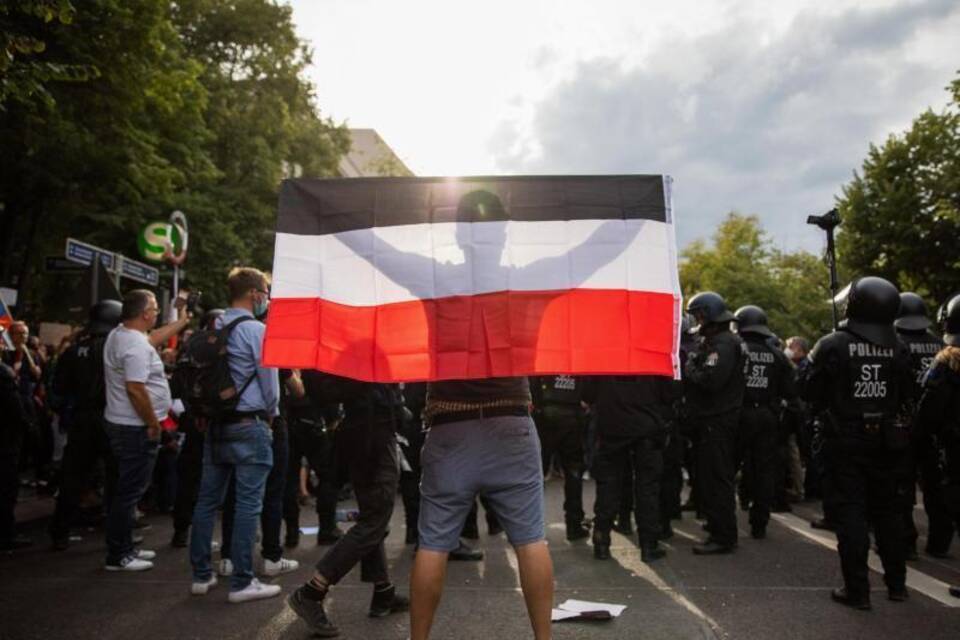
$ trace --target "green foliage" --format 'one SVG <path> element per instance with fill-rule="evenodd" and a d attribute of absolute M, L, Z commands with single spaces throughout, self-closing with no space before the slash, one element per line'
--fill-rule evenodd
<path fill-rule="evenodd" d="M 698 292 L 711 290 L 723 295 L 731 311 L 748 304 L 760 306 L 768 313 L 772 330 L 784 338 L 797 334 L 813 340 L 830 330 L 832 323 L 827 269 L 820 259 L 806 252 L 785 253 L 775 249 L 755 216 L 745 216 L 734 212 L 729 214 L 714 234 L 712 244 L 696 241 L 683 250 L 680 268 L 680 277 L 684 295 L 688 298 Z"/>
<path fill-rule="evenodd" d="M 928 110 L 915 119 L 910 129 L 902 134 L 890 136 L 882 146 L 871 146 L 862 168 L 844 188 L 838 206 L 844 221 L 838 236 L 839 258 L 851 273 L 880 275 L 894 282 L 904 290 L 915 290 L 936 306 L 952 293 L 960 290 L 960 254 L 957 250 L 957 242 L 960 237 L 960 78 L 951 84 L 953 99 L 948 107 L 940 113 Z"/>
<path fill-rule="evenodd" d="M 4 110 L 7 104 L 14 101 L 51 107 L 54 101 L 47 88 L 48 83 L 69 81 L 80 82 L 97 77 L 99 72 L 95 66 L 69 63 L 62 60 L 36 59 L 47 50 L 47 44 L 42 35 L 43 30 L 50 28 L 50 23 L 66 25 L 72 24 L 76 11 L 70 0 L 11 0 L 0 5 L 0 111 Z"/>
<path fill-rule="evenodd" d="M 277 193 L 286 166 L 298 165 L 306 175 L 332 175 L 350 143 L 346 130 L 320 116 L 312 86 L 304 77 L 311 53 L 296 36 L 290 8 L 269 0 L 88 0 L 78 4 L 70 27 L 53 20 L 38 32 L 51 56 L 98 69 L 100 75 L 81 83 L 50 82 L 46 87 L 53 108 L 41 109 L 13 100 L 0 116 L 0 156 L 18 159 L 0 174 L 0 282 L 18 282 L 35 315 L 52 316 L 70 281 L 40 272 L 44 256 L 62 254 L 65 236 L 76 237 L 136 257 L 136 234 L 147 222 L 166 219 L 174 208 L 187 213 L 191 232 L 190 253 L 185 266 L 187 285 L 203 289 L 208 303 L 223 304 L 225 275 L 231 266 L 243 264 L 270 269 Z"/>

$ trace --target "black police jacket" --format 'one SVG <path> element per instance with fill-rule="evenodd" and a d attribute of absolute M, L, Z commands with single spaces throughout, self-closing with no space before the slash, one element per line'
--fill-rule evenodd
<path fill-rule="evenodd" d="M 960 482 L 960 347 L 945 347 L 936 357 L 924 380 L 922 396 L 919 402 L 915 424 L 918 443 L 922 450 L 936 442 L 937 448 L 946 449 L 947 476 L 955 483 Z"/>
<path fill-rule="evenodd" d="M 679 385 L 671 379 L 658 376 L 599 376 L 584 378 L 582 398 L 597 412 L 597 427 L 599 436 L 653 437 L 663 435 L 670 429 L 674 413 L 674 405 L 680 394 Z"/>
<path fill-rule="evenodd" d="M 62 399 L 77 412 L 101 414 L 106 404 L 103 353 L 106 336 L 94 335 L 88 333 L 80 336 L 73 345 L 60 356 L 54 374 L 53 387 L 54 393 Z"/>
<path fill-rule="evenodd" d="M 342 403 L 345 415 L 344 424 L 350 424 L 392 421 L 397 427 L 403 417 L 403 407 L 402 396 L 397 385 L 364 382 L 315 371 L 306 371 L 302 374 L 306 393 L 317 410 L 321 412 L 332 403 Z"/>
<path fill-rule="evenodd" d="M 820 339 L 810 354 L 810 369 L 806 377 L 803 393 L 815 412 L 825 412 L 838 423 L 855 425 L 888 423 L 902 418 L 913 380 L 907 347 L 899 342 L 893 347 L 879 346 L 845 329 L 840 329 Z"/>
<path fill-rule="evenodd" d="M 915 402 L 919 401 L 925 375 L 930 368 L 936 356 L 944 346 L 943 340 L 928 331 L 917 332 L 899 331 L 897 336 L 908 348 L 910 361 L 914 376 L 915 384 L 911 386 L 910 397 Z"/>
<path fill-rule="evenodd" d="M 580 407 L 583 383 L 583 379 L 568 375 L 555 375 L 530 378 L 531 393 L 534 405 L 540 408 L 547 405 L 553 406 L 568 407 L 576 409 Z"/>
<path fill-rule="evenodd" d="M 796 376 L 795 367 L 777 346 L 769 338 L 755 334 L 746 333 L 741 335 L 747 350 L 746 387 L 744 397 L 744 407 L 762 406 L 777 407 L 783 401 L 793 401 L 797 396 L 795 380 Z"/>
<path fill-rule="evenodd" d="M 746 382 L 747 351 L 742 339 L 725 328 L 715 334 L 702 336 L 695 350 L 689 354 L 684 367 L 684 391 L 686 399 L 685 406 L 691 418 L 707 418 L 738 412 L 743 404 Z"/>

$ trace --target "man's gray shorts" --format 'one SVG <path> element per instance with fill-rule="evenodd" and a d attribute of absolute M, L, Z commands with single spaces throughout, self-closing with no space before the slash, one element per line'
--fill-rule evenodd
<path fill-rule="evenodd" d="M 544 498 L 539 439 L 532 418 L 520 416 L 503 416 L 443 424 L 432 428 L 428 434 L 422 451 L 421 504 L 419 518 L 419 545 L 422 549 L 447 552 L 458 548 L 461 530 L 477 496 L 485 496 L 514 547 L 544 540 Z"/>

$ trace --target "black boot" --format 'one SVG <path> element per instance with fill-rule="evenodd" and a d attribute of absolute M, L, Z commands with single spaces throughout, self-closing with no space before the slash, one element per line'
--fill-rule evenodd
<path fill-rule="evenodd" d="M 831 593 L 831 598 L 836 602 L 855 609 L 862 610 L 871 610 L 871 605 L 869 595 L 858 596 L 854 596 L 848 593 L 846 587 L 834 589 Z"/>
<path fill-rule="evenodd" d="M 576 541 L 584 539 L 590 536 L 590 531 L 584 528 L 580 522 L 568 522 L 566 525 L 566 539 L 569 541 Z"/>
<path fill-rule="evenodd" d="M 658 542 L 654 542 L 650 544 L 645 544 L 641 543 L 641 560 L 645 563 L 650 563 L 666 556 L 667 554 L 666 550 L 659 546 Z"/>
<path fill-rule="evenodd" d="M 607 560 L 611 558 L 610 549 L 610 536 L 609 532 L 603 532 L 596 530 L 594 530 L 592 538 L 595 559 L 602 560 Z"/>
<path fill-rule="evenodd" d="M 734 553 L 735 545 L 720 544 L 713 540 L 709 540 L 702 544 L 694 546 L 692 550 L 695 555 L 721 555 Z"/>
<path fill-rule="evenodd" d="M 674 537 L 674 531 L 669 520 L 661 526 L 661 530 L 658 537 L 659 540 L 668 540 Z"/>
<path fill-rule="evenodd" d="M 184 530 L 176 529 L 173 534 L 171 541 L 171 546 L 175 548 L 184 548 L 188 546 L 189 539 L 188 536 L 188 530 Z"/>
<path fill-rule="evenodd" d="M 396 594 L 396 589 L 392 584 L 387 587 L 382 589 L 375 589 L 373 594 L 369 611 L 369 617 L 384 617 L 393 613 L 406 612 L 409 608 L 409 601 L 406 597 Z"/>

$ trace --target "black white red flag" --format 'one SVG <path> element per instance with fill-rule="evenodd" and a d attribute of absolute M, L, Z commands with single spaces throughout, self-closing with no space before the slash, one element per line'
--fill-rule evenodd
<path fill-rule="evenodd" d="M 681 303 L 669 176 L 520 176 L 516 177 L 296 179 L 284 181 L 281 189 L 270 309 L 263 356 L 265 366 L 317 369 L 356 379 L 386 382 L 556 374 L 650 374 L 676 377 Z"/>

